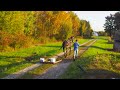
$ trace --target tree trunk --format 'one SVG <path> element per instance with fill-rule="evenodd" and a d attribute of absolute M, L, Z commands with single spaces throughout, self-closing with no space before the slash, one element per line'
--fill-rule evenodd
<path fill-rule="evenodd" d="M 114 39 L 113 50 L 117 52 L 120 52 L 120 31 L 116 31 L 115 34 Z"/>
<path fill-rule="evenodd" d="M 113 47 L 113 50 L 117 52 L 120 52 L 120 42 L 116 42 L 115 40 Z"/>

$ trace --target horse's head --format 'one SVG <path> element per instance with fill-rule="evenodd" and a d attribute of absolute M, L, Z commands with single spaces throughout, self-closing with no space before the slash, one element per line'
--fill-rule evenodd
<path fill-rule="evenodd" d="M 71 35 L 70 39 L 73 43 L 74 37 L 75 36 L 72 36 Z"/>

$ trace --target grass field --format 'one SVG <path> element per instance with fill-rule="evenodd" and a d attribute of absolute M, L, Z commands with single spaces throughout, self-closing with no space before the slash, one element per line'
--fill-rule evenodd
<path fill-rule="evenodd" d="M 61 42 L 57 42 L 55 43 L 51 43 L 47 44 L 33 47 L 19 50 L 18 51 L 6 52 L 0 52 L 0 73 L 1 71 L 0 75 L 0 79 L 1 78 L 12 73 L 16 72 L 29 66 L 37 62 L 38 62 L 40 57 L 45 57 L 43 56 L 49 57 L 58 53 L 62 52 L 62 48 L 60 51 L 59 49 L 61 46 Z M 89 40 L 90 39 L 79 39 L 79 43 L 81 44 Z M 30 62 L 25 59 L 26 57 L 29 58 L 29 57 L 33 60 Z M 48 65 L 42 67 L 47 67 L 51 65 L 46 66 Z M 42 70 L 44 70 L 43 68 Z"/>
<path fill-rule="evenodd" d="M 28 72 L 18 79 L 32 79 L 42 74 L 44 73 L 42 72 L 45 72 L 50 68 L 55 65 L 53 64 L 42 64 L 44 65 L 40 66 L 37 68 Z M 79 48 L 81 49 L 85 48 L 83 47 L 85 46 L 81 47 Z M 84 43 L 83 41 L 87 41 L 85 40 L 80 40 Z M 87 44 L 90 43 L 89 41 Z M 81 43 L 81 42 L 80 41 L 80 43 Z M 64 58 L 64 57 L 63 56 L 63 58 Z M 58 62 L 58 64 L 59 64 L 59 63 Z"/>
<path fill-rule="evenodd" d="M 102 78 L 102 79 L 115 77 L 117 78 L 119 77 L 120 79 L 120 53 L 115 52 L 111 51 L 108 50 L 112 49 L 113 45 L 114 44 L 108 44 L 108 38 L 106 37 L 98 37 L 98 40 L 81 56 L 81 58 L 77 60 L 69 66 L 67 71 L 62 75 L 58 78 L 63 79 L 91 79 Z M 78 68 L 78 65 L 81 65 L 82 67 L 87 73 L 82 72 L 80 68 Z"/>

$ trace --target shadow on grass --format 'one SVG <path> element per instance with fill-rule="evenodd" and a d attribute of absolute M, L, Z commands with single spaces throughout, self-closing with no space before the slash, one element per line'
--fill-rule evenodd
<path fill-rule="evenodd" d="M 94 58 L 97 54 L 95 55 L 85 57 L 81 57 L 80 60 L 79 59 L 76 63 L 75 61 L 75 65 L 78 69 L 79 68 L 80 73 L 78 74 L 81 74 L 77 77 L 80 77 L 82 79 L 110 79 L 114 78 L 118 79 L 119 78 L 120 80 L 120 73 L 117 73 L 109 70 L 103 69 L 90 69 L 84 68 L 88 65 L 91 65 Z M 120 63 L 119 59 L 120 57 L 120 55 L 112 54 L 106 54 L 108 55 L 104 54 L 100 54 L 99 53 L 100 57 L 104 55 L 107 57 L 107 56 L 111 56 L 111 60 L 108 62 L 110 62 L 113 69 L 116 70 L 120 70 L 120 66 L 115 66 Z M 103 59 L 101 62 L 98 63 L 98 68 L 99 66 L 102 61 L 103 62 L 104 58 Z M 78 67 L 78 65 L 82 67 L 82 69 Z"/>
<path fill-rule="evenodd" d="M 103 37 L 96 37 L 96 39 L 108 40 L 107 36 L 106 38 L 104 37 Z"/>
<path fill-rule="evenodd" d="M 20 65 L 28 63 L 25 61 L 21 61 L 23 62 L 15 62 L 11 64 L 6 65 L 2 65 L 0 66 L 0 70 L 1 74 L 0 72 L 0 78 L 6 76 L 10 74 L 11 73 L 6 73 L 8 70 L 14 67 L 18 66 L 19 68 L 19 64 Z"/>
<path fill-rule="evenodd" d="M 46 45 L 41 47 L 51 47 L 60 48 L 62 46 L 56 46 Z"/>
<path fill-rule="evenodd" d="M 45 53 L 41 54 L 37 54 L 35 53 L 27 57 L 15 56 L 0 56 L 0 59 L 6 61 L 7 62 L 11 62 L 12 64 L 2 66 L 1 64 L 0 69 L 3 67 L 13 66 L 18 64 L 21 63 L 29 63 L 26 61 L 34 61 L 39 59 L 40 57 L 51 56 L 55 54 L 56 54 L 57 51 L 56 50 L 53 50 L 49 51 Z M 15 62 L 19 59 L 21 62 Z M 18 59 L 16 61 L 13 59 Z M 24 61 L 21 61 L 22 60 Z"/>
<path fill-rule="evenodd" d="M 59 50 L 52 50 L 41 54 L 37 54 L 35 53 L 30 56 L 26 57 L 24 57 L 26 61 L 32 61 L 39 60 L 41 56 L 43 58 L 49 57 L 56 54 L 58 51 Z"/>
<path fill-rule="evenodd" d="M 90 46 L 90 48 L 95 48 L 104 50 L 108 50 L 107 49 L 96 46 L 92 45 L 94 46 Z"/>
<path fill-rule="evenodd" d="M 115 51 L 111 48 L 103 48 L 96 46 L 90 46 L 91 48 L 95 48 L 107 51 L 116 52 L 118 51 Z M 118 52 L 118 53 L 119 53 L 120 52 Z"/>
<path fill-rule="evenodd" d="M 37 62 L 39 62 L 37 61 L 41 58 L 40 57 L 48 56 L 47 57 L 54 55 L 57 51 L 56 50 L 53 50 L 49 51 L 45 53 L 41 54 L 37 54 L 35 53 L 30 56 L 26 57 L 14 56 L 0 56 L 0 59 L 4 61 L 2 62 L 6 61 L 5 62 L 11 63 L 9 64 L 2 65 L 1 63 L 0 68 L 0 73 L 1 71 L 0 76 L 0 77 L 3 76 L 9 75 L 11 73 L 3 73 L 6 71 L 14 67 L 18 67 L 16 66 L 20 67 L 18 66 L 22 64 L 28 64 L 26 63 L 30 64 L 28 63 L 33 63 L 33 64 Z M 20 62 L 16 62 L 18 61 L 18 58 Z"/>
<path fill-rule="evenodd" d="M 86 73 L 82 73 L 81 76 L 82 79 L 119 79 L 120 78 L 120 74 L 119 73 L 115 73 L 115 72 L 103 69 L 89 69 L 85 71 L 87 72 Z"/>
<path fill-rule="evenodd" d="M 111 45 L 115 42 L 110 42 L 106 41 L 108 42 L 98 42 L 96 43 L 105 44 L 111 44 Z"/>

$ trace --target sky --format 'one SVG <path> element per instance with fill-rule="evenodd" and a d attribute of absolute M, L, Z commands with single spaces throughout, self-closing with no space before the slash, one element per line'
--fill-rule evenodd
<path fill-rule="evenodd" d="M 94 31 L 104 31 L 104 27 L 103 27 L 105 23 L 105 17 L 111 15 L 109 14 L 114 14 L 119 11 L 72 11 L 77 14 L 77 16 L 81 19 L 79 20 L 83 19 L 89 21 L 91 26 Z"/>

